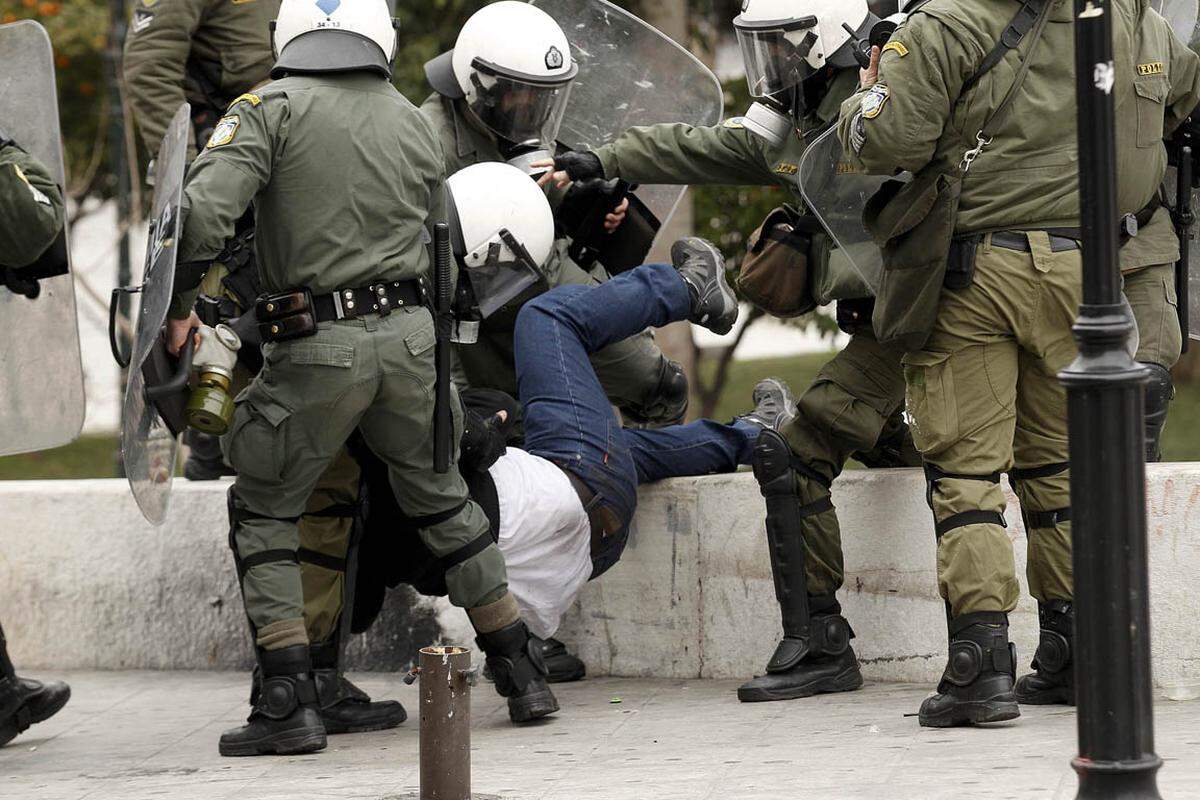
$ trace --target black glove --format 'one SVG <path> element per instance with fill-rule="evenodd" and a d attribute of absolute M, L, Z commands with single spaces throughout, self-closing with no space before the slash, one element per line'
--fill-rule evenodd
<path fill-rule="evenodd" d="M 507 394 L 495 390 L 465 389 L 461 393 L 464 415 L 464 428 L 460 444 L 459 468 L 462 473 L 484 472 L 504 454 L 508 437 L 520 413 L 520 404 Z M 502 410 L 507 417 L 502 421 L 499 416 Z"/>
<path fill-rule="evenodd" d="M 592 152 L 569 151 L 555 157 L 555 169 L 566 172 L 572 181 L 584 181 L 604 178 L 604 169 L 599 157 Z"/>
<path fill-rule="evenodd" d="M 10 145 L 15 145 L 15 142 L 4 128 L 0 128 L 0 150 Z"/>

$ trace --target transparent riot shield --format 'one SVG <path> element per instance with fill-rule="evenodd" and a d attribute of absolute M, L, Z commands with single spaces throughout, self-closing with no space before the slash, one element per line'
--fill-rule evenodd
<path fill-rule="evenodd" d="M 715 75 L 698 59 L 656 28 L 605 0 L 529 0 L 552 16 L 564 30 L 579 68 L 558 138 L 573 149 L 593 149 L 609 142 L 631 127 L 665 123 L 685 123 L 702 127 L 720 122 L 723 112 L 723 91 Z M 686 191 L 686 186 L 642 186 L 636 193 L 665 226 Z"/>
<path fill-rule="evenodd" d="M 148 521 L 160 525 L 165 519 L 179 446 L 178 426 L 168 425 L 157 404 L 168 395 L 178 394 L 181 387 L 162 378 L 164 357 L 160 342 L 173 292 L 178 237 L 180 233 L 180 212 L 190 125 L 190 107 L 184 103 L 175 115 L 157 154 L 154 199 L 141 289 L 122 417 L 122 455 L 125 472 L 137 504 Z M 186 363 L 181 371 L 186 382 Z"/>
<path fill-rule="evenodd" d="M 46 449 L 68 444 L 78 436 L 84 420 L 85 399 L 73 281 L 70 270 L 66 229 L 34 265 L 21 265 L 15 274 L 46 276 L 24 282 L 23 294 L 9 289 L 0 281 L 0 456 Z M 28 20 L 0 26 L 0 125 L 20 148 L 41 161 L 62 187 L 65 178 L 60 133 L 53 54 L 48 34 L 38 23 Z M 3 263 L 6 254 L 0 252 L 0 268 L 19 266 Z M 0 226 L 12 223 L 0 218 Z"/>
<path fill-rule="evenodd" d="M 1200 15 L 1200 3 L 1196 0 L 1152 0 L 1151 5 L 1158 12 L 1170 23 L 1178 38 L 1184 43 L 1190 46 L 1200 39 L 1200 25 L 1197 20 Z"/>
<path fill-rule="evenodd" d="M 1187 302 L 1187 317 L 1189 330 L 1184 332 L 1187 337 L 1200 342 L 1200 242 L 1196 238 L 1196 232 L 1193 228 L 1193 239 L 1190 244 L 1188 268 L 1188 274 L 1185 279 L 1186 294 L 1178 298 L 1178 302 Z M 1193 208 L 1200 208 L 1200 198 L 1193 195 Z"/>
<path fill-rule="evenodd" d="M 802 195 L 810 211 L 817 216 L 837 247 L 832 258 L 853 268 L 873 292 L 878 290 L 882 271 L 882 256 L 878 246 L 863 224 L 863 211 L 867 202 L 887 180 L 907 180 L 907 175 L 893 177 L 863 174 L 854 170 L 845 157 L 836 129 L 832 128 L 817 139 L 806 151 L 801 161 L 797 177 Z"/>

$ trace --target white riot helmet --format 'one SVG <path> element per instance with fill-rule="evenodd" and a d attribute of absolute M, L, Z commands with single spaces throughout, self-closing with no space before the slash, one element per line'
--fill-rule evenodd
<path fill-rule="evenodd" d="M 470 110 L 481 123 L 500 138 L 516 144 L 534 143 L 548 146 L 554 144 L 566 109 L 571 83 L 579 71 L 566 36 L 556 21 L 542 9 L 517 0 L 503 0 L 482 8 L 469 19 L 460 32 L 454 49 L 426 64 L 426 75 L 438 94 L 456 99 L 464 98 Z"/>
<path fill-rule="evenodd" d="M 282 0 L 277 18 L 272 24 L 272 41 L 276 62 L 271 72 L 271 78 L 278 78 L 288 73 L 316 73 L 372 70 L 390 79 L 397 48 L 396 22 L 393 18 L 388 0 Z"/>
<path fill-rule="evenodd" d="M 1200 24 L 1198 24 L 1198 5 L 1196 0 L 1151 0 L 1150 6 L 1162 15 L 1170 24 L 1177 37 L 1186 45 L 1190 46 L 1197 39 L 1200 32 Z"/>
<path fill-rule="evenodd" d="M 747 128 L 775 145 L 781 145 L 793 126 L 792 120 L 804 112 L 803 82 L 828 67 L 847 68 L 858 66 L 854 54 L 857 41 L 868 38 L 872 26 L 879 19 L 869 12 L 867 0 L 744 0 L 741 12 L 733 22 L 742 52 L 751 96 L 759 100 L 746 115 L 744 123 Z"/>
<path fill-rule="evenodd" d="M 467 275 L 482 317 L 487 317 L 543 279 L 542 268 L 553 248 L 555 228 L 552 210 L 545 194 L 536 182 L 518 168 L 499 162 L 484 162 L 467 167 L 449 177 L 446 183 L 452 245 L 460 267 Z"/>

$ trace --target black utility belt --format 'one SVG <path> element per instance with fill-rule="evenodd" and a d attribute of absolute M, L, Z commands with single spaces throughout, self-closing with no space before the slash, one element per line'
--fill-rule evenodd
<path fill-rule="evenodd" d="M 385 317 L 397 309 L 407 306 L 421 306 L 426 304 L 426 294 L 420 280 L 380 281 L 365 287 L 340 289 L 334 292 L 315 296 L 306 288 L 265 295 L 257 300 L 256 309 L 259 332 L 264 342 L 279 342 L 315 335 L 318 323 L 331 321 L 352 319 L 371 314 Z"/>

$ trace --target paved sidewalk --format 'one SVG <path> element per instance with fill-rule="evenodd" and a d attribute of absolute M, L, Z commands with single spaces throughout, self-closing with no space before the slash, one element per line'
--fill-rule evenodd
<path fill-rule="evenodd" d="M 911 716 L 928 688 L 876 683 L 857 693 L 782 703 L 744 705 L 736 702 L 733 682 L 600 679 L 555 688 L 564 709 L 550 723 L 514 729 L 488 683 L 477 687 L 473 709 L 474 783 L 478 796 L 508 800 L 738 800 L 965 798 L 1074 798 L 1076 779 L 1068 764 L 1076 742 L 1073 710 L 1029 708 L 1019 721 L 990 730 L 923 731 Z M 88 672 L 66 674 L 75 695 L 63 713 L 0 750 L 0 799 L 15 800 L 319 800 L 330 798 L 408 800 L 418 790 L 416 719 L 394 731 L 333 737 L 325 753 L 295 758 L 222 759 L 215 752 L 218 734 L 244 718 L 248 676 L 231 673 Z M 1159 782 L 1165 798 L 1200 798 L 1200 702 L 1161 702 L 1157 709 L 1157 746 L 1166 763 Z M 396 675 L 369 674 L 359 684 L 377 697 L 398 697 L 413 711 L 417 687 L 404 687 Z"/>

